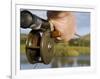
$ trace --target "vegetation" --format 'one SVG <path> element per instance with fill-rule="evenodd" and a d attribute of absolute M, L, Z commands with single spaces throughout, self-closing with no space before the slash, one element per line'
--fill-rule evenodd
<path fill-rule="evenodd" d="M 25 46 L 26 38 L 26 34 L 21 34 L 20 37 L 20 51 L 21 53 L 25 53 Z"/>
<path fill-rule="evenodd" d="M 73 56 L 86 55 L 90 55 L 90 47 L 80 46 L 73 46 L 65 45 L 64 43 L 62 44 L 58 43 L 60 44 L 56 44 L 54 50 L 55 48 L 54 53 L 55 51 L 55 56 Z"/>
<path fill-rule="evenodd" d="M 68 43 L 62 43 L 64 42 L 60 43 L 55 43 L 54 48 L 55 57 L 56 56 L 73 56 L 86 55 L 90 55 L 90 35 L 89 34 L 85 36 L 80 37 L 82 38 L 77 38 L 72 40 Z M 21 34 L 20 41 L 20 51 L 21 53 L 25 53 L 25 47 L 26 35 L 25 34 Z"/>
<path fill-rule="evenodd" d="M 26 52 L 25 49 L 25 44 L 21 44 L 20 46 L 20 50 L 21 54 L 25 53 Z"/>

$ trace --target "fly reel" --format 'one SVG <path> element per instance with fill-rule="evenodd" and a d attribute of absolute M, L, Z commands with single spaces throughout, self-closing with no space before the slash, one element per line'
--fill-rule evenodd
<path fill-rule="evenodd" d="M 54 47 L 54 40 L 55 39 L 51 38 L 51 34 L 49 30 L 48 30 L 44 32 L 42 32 L 38 31 L 38 33 L 36 30 L 36 33 L 33 29 L 28 35 L 26 42 L 26 55 L 28 60 L 31 64 L 40 63 L 49 64 L 51 61 L 54 55 L 54 51 L 53 53 Z"/>

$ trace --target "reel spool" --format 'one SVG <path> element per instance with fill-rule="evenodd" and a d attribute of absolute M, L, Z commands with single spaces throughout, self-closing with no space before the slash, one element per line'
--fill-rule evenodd
<path fill-rule="evenodd" d="M 52 59 L 54 54 L 53 55 L 54 51 L 53 53 L 54 47 L 54 42 L 53 38 L 51 38 L 50 30 L 49 32 L 48 30 L 43 33 L 41 37 L 39 32 L 34 32 L 34 30 L 32 30 L 28 35 L 26 42 L 26 55 L 28 60 L 31 64 L 40 63 L 49 64 L 50 63 Z"/>
<path fill-rule="evenodd" d="M 51 38 L 51 34 L 50 31 L 46 31 L 45 33 L 44 31 L 42 38 L 41 37 L 40 48 L 40 54 L 42 59 L 44 63 L 45 64 L 49 64 L 52 59 L 54 55 L 54 40 L 55 39 Z"/>

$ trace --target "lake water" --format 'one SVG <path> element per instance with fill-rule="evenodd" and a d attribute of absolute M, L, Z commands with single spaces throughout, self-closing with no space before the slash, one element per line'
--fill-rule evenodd
<path fill-rule="evenodd" d="M 42 63 L 30 64 L 27 60 L 26 56 L 21 54 L 21 55 L 20 59 L 21 57 L 20 64 L 21 62 L 20 68 L 23 69 L 43 69 L 47 68 L 45 69 L 50 68 L 59 68 L 72 67 L 81 67 L 90 66 L 90 56 L 85 56 L 71 57 L 54 57 L 51 62 L 50 64 L 46 65 Z"/>

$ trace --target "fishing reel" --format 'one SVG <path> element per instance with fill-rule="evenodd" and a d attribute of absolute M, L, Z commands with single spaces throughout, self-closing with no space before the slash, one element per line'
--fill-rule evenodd
<path fill-rule="evenodd" d="M 53 58 L 54 56 L 54 47 L 56 40 L 56 39 L 54 38 L 59 37 L 61 36 L 60 32 L 56 31 L 58 30 L 51 31 L 51 29 L 50 24 L 48 20 L 45 20 L 35 15 L 28 11 L 24 10 L 25 11 L 21 11 L 20 22 L 21 29 L 22 28 L 27 29 L 25 28 L 30 28 L 32 29 L 27 36 L 26 41 L 25 47 L 26 51 L 26 56 L 30 64 L 31 62 L 31 64 L 40 63 L 49 64 Z"/>
<path fill-rule="evenodd" d="M 25 28 L 30 28 L 32 29 L 28 35 L 27 36 L 26 43 L 25 48 L 26 46 L 25 50 L 26 48 L 26 56 L 28 60 L 31 64 L 40 63 L 49 64 L 51 61 L 54 55 L 54 51 L 53 53 L 54 47 L 54 40 L 51 36 L 50 23 L 48 21 L 41 18 L 35 15 L 28 11 L 24 10 L 25 11 L 21 11 L 20 22 L 21 20 L 20 24 L 21 28 L 27 29 Z"/>
<path fill-rule="evenodd" d="M 51 34 L 50 30 L 44 31 L 46 32 L 36 31 L 36 33 L 33 29 L 28 35 L 27 37 L 26 44 L 26 55 L 28 59 L 28 61 L 32 64 L 36 63 L 40 63 L 49 64 L 51 61 L 54 55 L 54 50 L 53 52 L 54 48 L 54 40 L 55 39 L 51 38 Z"/>

